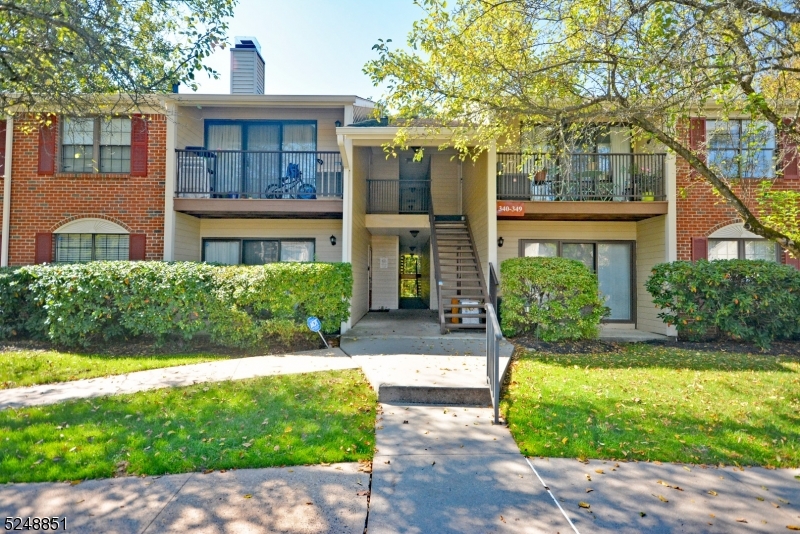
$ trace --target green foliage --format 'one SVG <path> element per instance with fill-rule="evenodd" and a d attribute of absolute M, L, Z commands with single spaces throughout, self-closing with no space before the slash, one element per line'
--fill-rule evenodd
<path fill-rule="evenodd" d="M 0 431 L 6 439 L 0 440 L 0 483 L 79 480 L 128 475 L 156 475 L 216 469 L 255 468 L 369 460 L 374 455 L 376 396 L 360 370 L 343 370 L 211 383 L 61 403 L 56 405 L 0 411 Z"/>
<path fill-rule="evenodd" d="M 511 336 L 529 332 L 545 341 L 592 338 L 597 337 L 599 321 L 608 313 L 599 295 L 597 277 L 586 268 L 581 262 L 564 258 L 534 258 L 524 257 L 506 260 L 501 265 L 501 287 L 503 296 L 501 315 L 504 334 Z"/>
<path fill-rule="evenodd" d="M 202 333 L 210 335 L 213 341 L 223 346 L 253 347 L 266 338 L 275 337 L 284 342 L 298 335 L 307 335 L 305 320 L 309 314 L 321 318 L 324 332 L 335 332 L 349 315 L 349 302 L 352 290 L 352 272 L 349 264 L 319 263 L 283 263 L 260 266 L 219 266 L 187 262 L 94 262 L 82 264 L 34 266 L 0 272 L 0 297 L 5 297 L 0 302 L 0 335 L 6 337 L 16 334 L 48 339 L 62 346 L 88 346 L 92 341 L 149 336 L 160 341 L 171 335 L 189 340 Z"/>
<path fill-rule="evenodd" d="M 800 271 L 788 266 L 762 260 L 722 260 L 709 262 L 702 260 L 694 263 L 683 261 L 656 265 L 645 287 L 653 297 L 654 304 L 663 310 L 659 315 L 668 325 L 676 325 L 680 338 L 695 340 L 722 336 L 737 340 L 753 342 L 762 347 L 768 346 L 771 341 L 800 337 Z"/>

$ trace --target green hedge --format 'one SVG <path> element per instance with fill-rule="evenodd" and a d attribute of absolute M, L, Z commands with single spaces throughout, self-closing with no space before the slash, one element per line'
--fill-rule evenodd
<path fill-rule="evenodd" d="M 83 264 L 33 266 L 0 271 L 0 338 L 15 335 L 46 339 L 63 346 L 84 346 L 101 339 L 108 340 L 149 336 L 161 341 L 174 335 L 190 341 L 199 334 L 208 334 L 214 342 L 224 346 L 253 347 L 270 335 L 286 339 L 307 331 L 304 321 L 308 315 L 320 317 L 325 332 L 334 333 L 349 316 L 349 304 L 352 291 L 352 271 L 349 263 L 278 263 L 261 266 L 222 266 L 188 262 L 94 262 Z"/>
<path fill-rule="evenodd" d="M 659 315 L 667 324 L 676 326 L 680 338 L 688 340 L 704 340 L 722 337 L 755 343 L 766 348 L 772 340 L 800 338 L 800 270 L 773 262 L 757 260 L 728 260 L 708 261 L 702 260 L 694 263 L 682 261 L 655 265 L 646 286 L 656 306 L 664 310 Z"/>
<path fill-rule="evenodd" d="M 531 258 L 525 257 L 506 260 L 501 265 L 501 289 L 503 294 L 501 315 L 503 333 L 508 336 L 531 333 L 543 341 L 551 341 L 593 338 L 597 336 L 600 321 L 608 312 L 599 295 L 597 277 L 579 261 L 562 258 Z"/>

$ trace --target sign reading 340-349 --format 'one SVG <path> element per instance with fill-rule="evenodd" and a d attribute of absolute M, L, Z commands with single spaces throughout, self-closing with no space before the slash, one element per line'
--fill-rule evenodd
<path fill-rule="evenodd" d="M 497 201 L 497 215 L 501 217 L 524 217 L 525 213 L 525 207 L 523 202 L 505 201 Z"/>

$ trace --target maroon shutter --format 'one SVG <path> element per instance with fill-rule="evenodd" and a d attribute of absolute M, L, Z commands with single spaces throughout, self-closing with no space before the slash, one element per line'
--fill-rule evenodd
<path fill-rule="evenodd" d="M 703 259 L 707 260 L 708 256 L 708 238 L 704 237 L 691 237 L 691 258 L 693 262 Z"/>
<path fill-rule="evenodd" d="M 800 269 L 800 258 L 791 257 L 789 251 L 785 251 L 783 255 L 784 263 L 787 265 L 795 267 L 796 269 Z"/>
<path fill-rule="evenodd" d="M 54 117 L 48 117 L 49 124 L 41 124 L 39 128 L 38 163 L 37 173 L 40 175 L 54 175 L 56 163 L 56 123 Z"/>
<path fill-rule="evenodd" d="M 141 261 L 145 260 L 146 246 L 146 234 L 131 234 L 129 237 L 129 260 L 134 261 Z"/>
<path fill-rule="evenodd" d="M 689 139 L 689 147 L 702 161 L 706 161 L 705 149 L 706 137 L 706 119 L 702 117 L 695 117 L 690 118 Z"/>
<path fill-rule="evenodd" d="M 131 117 L 131 145 L 130 176 L 145 177 L 148 173 L 148 126 L 147 121 L 140 113 Z"/>
<path fill-rule="evenodd" d="M 781 160 L 780 170 L 782 170 L 784 178 L 796 180 L 799 178 L 797 143 L 785 132 L 781 132 L 779 139 L 779 147 L 781 151 Z M 791 124 L 791 119 L 784 119 L 784 124 Z"/>
<path fill-rule="evenodd" d="M 53 233 L 35 233 L 35 264 L 52 263 L 53 247 Z"/>
<path fill-rule="evenodd" d="M 4 176 L 5 166 L 5 158 L 7 122 L 3 119 L 0 123 L 0 176 Z"/>

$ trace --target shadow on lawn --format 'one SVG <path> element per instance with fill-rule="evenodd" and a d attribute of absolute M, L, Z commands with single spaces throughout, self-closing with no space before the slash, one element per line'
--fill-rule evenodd
<path fill-rule="evenodd" d="M 533 360 L 563 367 L 582 367 L 608 369 L 646 368 L 659 368 L 681 370 L 708 371 L 753 371 L 799 373 L 800 363 L 795 358 L 767 355 L 700 351 L 675 348 L 667 345 L 632 344 L 621 346 L 620 350 L 613 352 L 602 352 L 587 354 L 562 354 L 524 350 L 516 351 L 515 360 Z"/>

